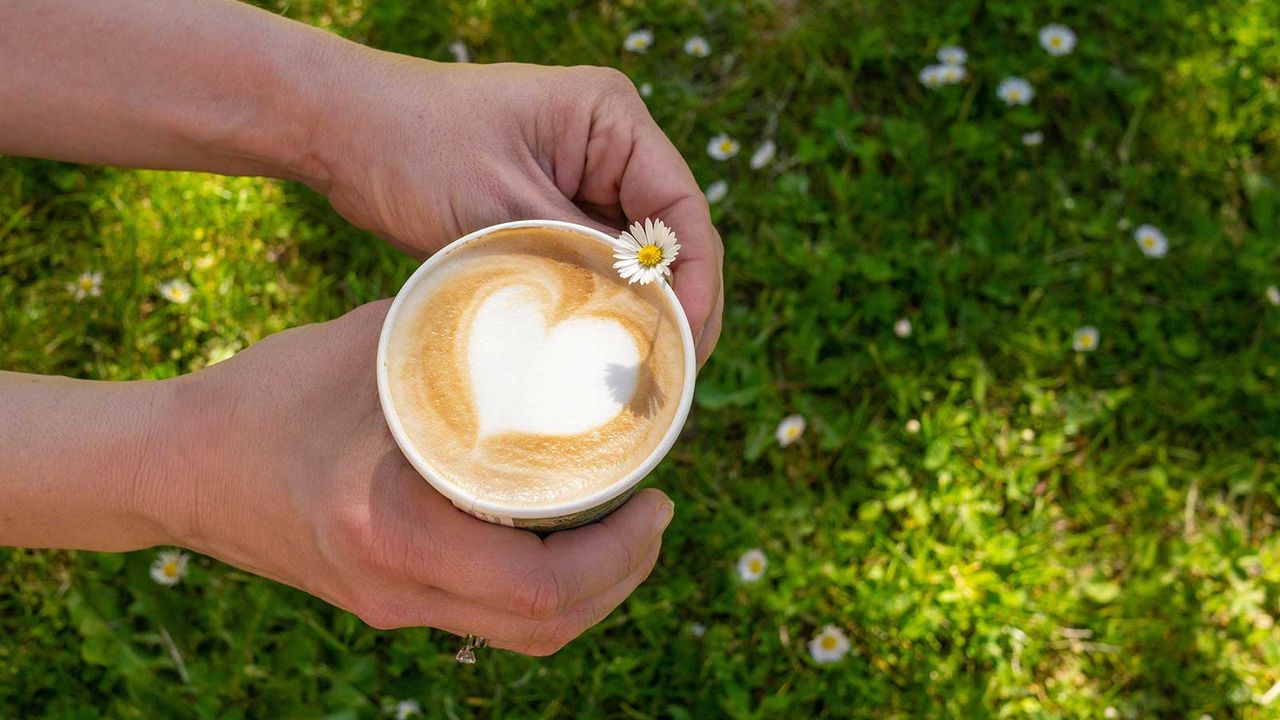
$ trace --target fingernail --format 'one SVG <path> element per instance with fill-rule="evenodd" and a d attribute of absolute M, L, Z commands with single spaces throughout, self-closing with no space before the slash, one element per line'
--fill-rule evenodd
<path fill-rule="evenodd" d="M 663 532 L 672 520 L 674 515 L 674 505 L 670 502 L 661 504 L 655 516 L 654 525 L 655 531 L 659 533 Z"/>

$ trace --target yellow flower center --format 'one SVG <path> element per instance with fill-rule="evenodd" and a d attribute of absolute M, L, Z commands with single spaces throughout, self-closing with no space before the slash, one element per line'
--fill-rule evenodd
<path fill-rule="evenodd" d="M 795 439 L 800 433 L 800 428 L 796 425 L 790 425 L 785 429 L 784 434 L 787 438 L 791 439 Z"/>
<path fill-rule="evenodd" d="M 656 266 L 663 260 L 663 253 L 661 249 L 654 245 L 645 245 L 637 252 L 637 259 L 640 264 L 648 269 Z"/>
<path fill-rule="evenodd" d="M 727 140 L 722 140 L 719 147 L 722 153 L 730 153 L 733 149 L 733 141 L 726 139 Z"/>
<path fill-rule="evenodd" d="M 1009 93 L 1010 100 L 1015 102 L 1019 101 L 1021 97 L 1021 93 L 1017 90 L 1011 90 Z"/>
<path fill-rule="evenodd" d="M 820 641 L 820 645 L 823 650 L 830 651 L 835 650 L 837 645 L 837 641 L 835 637 L 831 635 L 825 635 Z"/>
<path fill-rule="evenodd" d="M 1061 37 L 1055 35 L 1050 38 L 1050 44 L 1056 48 L 1061 46 L 1063 41 Z"/>
<path fill-rule="evenodd" d="M 748 567 L 752 573 L 759 573 L 763 571 L 762 561 L 758 559 L 753 559 L 749 561 Z"/>
<path fill-rule="evenodd" d="M 1143 246 L 1149 249 L 1155 246 L 1155 241 L 1153 237 L 1149 236 L 1145 236 L 1142 240 Z"/>
<path fill-rule="evenodd" d="M 1085 335 L 1080 338 L 1080 343 L 1082 347 L 1088 348 L 1093 346 L 1094 342 L 1092 335 Z"/>
<path fill-rule="evenodd" d="M 178 576 L 178 565 L 176 561 L 168 561 L 163 567 L 162 571 L 165 576 L 170 578 Z"/>
<path fill-rule="evenodd" d="M 84 276 L 79 279 L 79 284 L 82 289 L 88 290 L 92 289 L 94 285 L 94 281 L 92 277 L 88 276 Z"/>

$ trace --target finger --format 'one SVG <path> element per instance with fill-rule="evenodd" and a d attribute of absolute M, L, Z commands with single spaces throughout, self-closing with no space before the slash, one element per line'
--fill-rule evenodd
<path fill-rule="evenodd" d="M 661 547 L 660 542 L 654 544 L 642 563 L 629 575 L 597 596 L 582 600 L 558 617 L 546 620 L 536 620 L 497 610 L 441 589 L 413 587 L 383 596 L 379 603 L 380 609 L 370 618 L 375 626 L 384 629 L 425 626 L 438 628 L 459 636 L 474 635 L 486 638 L 490 645 L 532 655 L 549 655 L 607 617 L 648 577 L 656 563 Z"/>
<path fill-rule="evenodd" d="M 703 366 L 716 346 L 721 333 L 724 302 L 723 283 L 720 292 L 707 324 L 701 337 L 698 342 L 696 351 L 699 370 Z"/>
<path fill-rule="evenodd" d="M 670 518 L 671 502 L 657 490 L 642 491 L 606 519 L 584 527 L 553 534 L 544 541 L 532 533 L 480 521 L 452 507 L 444 497 L 422 482 L 414 491 L 432 523 L 420 526 L 424 536 L 415 539 L 415 546 L 430 549 L 420 552 L 419 581 L 472 599 L 491 608 L 535 619 L 554 618 L 582 599 L 598 594 L 627 576 L 643 558 Z"/>
<path fill-rule="evenodd" d="M 677 233 L 682 249 L 673 266 L 674 288 L 689 321 L 695 340 L 700 342 L 720 291 L 722 247 L 720 239 L 712 224 L 706 199 L 683 158 L 650 116 L 642 101 L 629 95 L 601 105 L 601 114 L 593 120 L 585 170 L 575 201 L 587 207 L 606 208 L 616 204 L 626 218 L 634 221 L 651 217 L 660 218 Z"/>

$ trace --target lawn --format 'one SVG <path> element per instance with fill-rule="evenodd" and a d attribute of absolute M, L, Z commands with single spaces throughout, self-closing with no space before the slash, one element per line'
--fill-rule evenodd
<path fill-rule="evenodd" d="M 0 717 L 386 717 L 398 700 L 415 699 L 429 717 L 594 718 L 1280 718 L 1280 311 L 1266 290 L 1280 283 L 1280 4 L 1266 0 L 1035 3 L 712 0 L 563 2 L 274 0 L 271 9 L 381 48 L 447 61 L 460 39 L 475 60 L 614 65 L 651 91 L 646 102 L 705 185 L 728 183 L 711 209 L 726 242 L 725 336 L 703 373 L 685 436 L 649 482 L 670 492 L 678 508 L 656 572 L 612 617 L 550 659 L 485 650 L 474 668 L 455 664 L 456 638 L 434 630 L 377 631 L 316 599 L 199 556 L 174 588 L 149 579 L 154 550 L 127 555 L 0 550 Z M 270 180 L 104 169 L 0 157 L 0 368 L 102 379 L 160 378 L 199 370 L 270 334 L 394 294 L 415 263 L 345 223 L 305 187 Z M 965 79 L 927 88 L 920 73 L 946 44 L 967 50 Z M 808 642 L 828 624 L 847 635 L 850 652 L 825 665 L 812 658 Z M 1056 21 L 1079 35 L 1072 53 L 1055 56 L 1040 46 L 1039 29 Z M 996 91 L 1006 76 L 1025 77 L 1035 92 L 1027 105 L 1008 105 Z M 800 440 L 784 448 L 773 437 L 780 419 L 796 412 L 808 420 Z M 768 564 L 757 582 L 739 578 L 738 557 L 759 548 Z M 1168 254 L 1150 257 L 1134 236 L 1142 224 L 1158 227 Z M 68 288 L 84 272 L 102 273 L 100 295 L 80 299 Z M 188 304 L 166 301 L 157 286 L 178 278 L 195 288 Z M 724 132 L 742 145 L 730 160 L 710 158 L 707 143 Z M 628 32 L 653 31 L 647 53 L 623 50 Z M 750 159 L 763 141 L 775 141 L 777 158 L 757 170 Z M 1094 347 L 1074 349 L 1078 329 L 1097 328 Z M 692 35 L 707 39 L 706 58 L 682 51 Z"/>

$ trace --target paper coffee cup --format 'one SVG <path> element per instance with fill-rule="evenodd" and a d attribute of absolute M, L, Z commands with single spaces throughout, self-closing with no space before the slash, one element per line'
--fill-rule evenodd
<path fill-rule="evenodd" d="M 573 223 L 551 220 L 529 220 L 498 224 L 475 231 L 455 241 L 432 256 L 413 273 L 399 291 L 385 318 L 380 337 L 377 360 L 377 379 L 381 404 L 389 429 L 404 456 L 423 478 L 461 510 L 482 520 L 503 525 L 543 532 L 571 528 L 597 520 L 623 504 L 636 490 L 639 484 L 667 454 L 679 435 L 692 403 L 696 374 L 695 346 L 687 319 L 674 292 L 667 283 L 661 283 L 661 293 L 678 325 L 684 368 L 683 383 L 672 422 L 657 446 L 630 472 L 593 493 L 564 503 L 533 508 L 501 503 L 473 495 L 435 471 L 406 433 L 391 396 L 389 354 L 397 318 L 418 285 L 431 275 L 453 253 L 482 238 L 502 230 L 525 228 L 546 228 L 580 236 L 583 243 L 597 243 L 612 248 L 611 237 L 597 230 Z"/>

